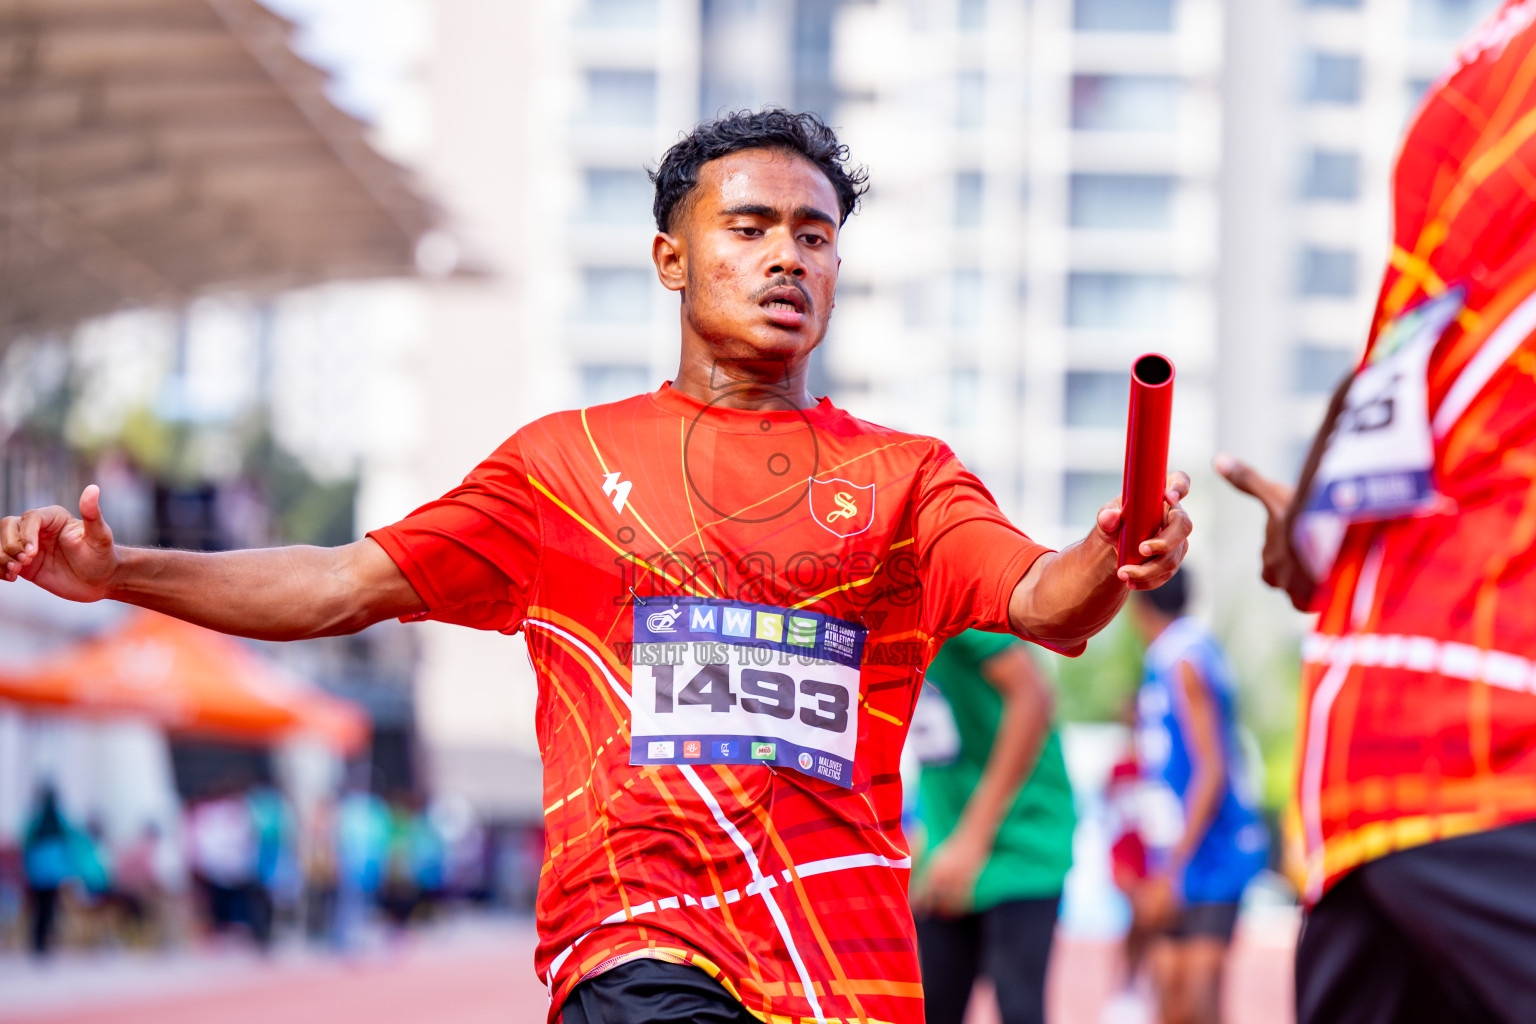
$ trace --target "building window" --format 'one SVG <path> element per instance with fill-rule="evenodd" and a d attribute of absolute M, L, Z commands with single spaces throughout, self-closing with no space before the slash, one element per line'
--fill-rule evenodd
<path fill-rule="evenodd" d="M 983 275 L 979 268 L 958 268 L 952 272 L 952 324 L 957 327 L 967 328 L 979 325 L 982 319 L 983 285 Z"/>
<path fill-rule="evenodd" d="M 838 6 L 836 0 L 798 0 L 792 6 L 792 64 L 794 108 L 829 117 L 838 97 L 837 87 L 833 77 L 832 64 L 834 25 Z M 743 5 L 749 8 L 759 6 L 754 2 Z"/>
<path fill-rule="evenodd" d="M 1146 32 L 1169 32 L 1173 30 L 1174 0 L 1074 0 L 1074 28 L 1079 31 Z"/>
<path fill-rule="evenodd" d="M 958 27 L 963 31 L 978 31 L 985 28 L 986 20 L 986 0 L 958 0 Z"/>
<path fill-rule="evenodd" d="M 1069 471 L 1064 474 L 1062 519 L 1063 525 L 1071 527 L 1086 527 L 1094 522 L 1099 508 L 1106 502 L 1120 495 L 1123 477 L 1119 473 L 1099 471 Z"/>
<path fill-rule="evenodd" d="M 1356 281 L 1356 255 L 1353 251 L 1328 249 L 1316 247 L 1307 247 L 1302 250 L 1301 259 L 1299 290 L 1303 296 L 1338 298 L 1347 298 L 1355 295 Z"/>
<path fill-rule="evenodd" d="M 1129 383 L 1127 375 L 1122 372 L 1075 370 L 1065 374 L 1065 423 L 1071 427 L 1094 428 L 1112 428 L 1124 426 L 1127 415 L 1129 395 Z"/>
<path fill-rule="evenodd" d="M 982 217 L 983 185 L 984 180 L 981 171 L 961 171 L 956 173 L 954 180 L 954 224 L 958 227 L 972 227 L 980 224 Z"/>
<path fill-rule="evenodd" d="M 619 401 L 652 390 L 653 382 L 647 367 L 637 364 L 587 364 L 580 367 L 581 387 L 581 401 L 584 406 L 596 405 Z"/>
<path fill-rule="evenodd" d="M 1434 83 L 1434 78 L 1410 78 L 1406 84 L 1407 103 L 1411 113 L 1418 108 Z"/>
<path fill-rule="evenodd" d="M 1316 342 L 1301 341 L 1293 351 L 1293 389 L 1300 394 L 1331 394 L 1348 373 L 1354 369 L 1357 359 L 1354 353 L 1347 349 Z"/>
<path fill-rule="evenodd" d="M 606 267 L 588 267 L 583 270 L 583 298 L 581 311 L 584 319 L 612 323 L 646 321 L 650 316 L 654 277 L 650 269 Z"/>
<path fill-rule="evenodd" d="M 606 28 L 641 28 L 652 27 L 658 22 L 659 0 L 587 0 L 583 20 L 586 24 Z"/>
<path fill-rule="evenodd" d="M 589 168 L 585 171 L 586 196 L 583 214 L 589 220 L 607 223 L 638 223 L 646 221 L 651 214 L 653 199 L 653 188 L 645 172 L 637 169 Z"/>
<path fill-rule="evenodd" d="M 1420 38 L 1456 39 L 1464 35 L 1483 17 L 1498 6 L 1498 0 L 1413 0 L 1410 10 L 1409 29 L 1411 35 Z"/>
<path fill-rule="evenodd" d="M 1073 228 L 1119 230 L 1163 230 L 1172 227 L 1172 204 L 1175 182 L 1171 175 L 1080 173 L 1071 175 L 1069 201 L 1070 223 Z"/>
<path fill-rule="evenodd" d="M 1114 272 L 1092 272 L 1074 271 L 1067 276 L 1067 323 L 1069 327 L 1088 329 L 1126 329 L 1155 330 L 1167 328 L 1171 322 L 1175 279 L 1167 275 Z"/>
<path fill-rule="evenodd" d="M 958 74 L 956 84 L 956 125 L 962 128 L 973 128 L 981 126 L 984 120 L 985 96 L 985 78 L 983 73 L 978 71 L 963 71 Z"/>
<path fill-rule="evenodd" d="M 1360 159 L 1357 153 L 1341 151 L 1313 150 L 1307 156 L 1302 186 L 1302 196 L 1307 199 L 1354 200 L 1359 196 Z"/>
<path fill-rule="evenodd" d="M 975 426 L 979 422 L 978 409 L 981 391 L 980 372 L 976 367 L 952 367 L 949 376 L 949 388 L 950 420 L 953 425 L 959 427 Z"/>
<path fill-rule="evenodd" d="M 651 127 L 656 119 L 657 89 L 657 75 L 651 71 L 593 69 L 586 73 L 588 98 L 587 119 L 591 123 L 617 127 Z"/>
<path fill-rule="evenodd" d="M 1172 76 L 1152 75 L 1075 75 L 1072 87 L 1072 128 L 1085 131 L 1165 132 L 1176 127 L 1179 81 Z"/>
<path fill-rule="evenodd" d="M 1362 62 L 1359 56 L 1316 52 L 1307 55 L 1305 66 L 1303 94 L 1305 102 L 1319 104 L 1356 104 L 1360 101 L 1362 85 Z"/>

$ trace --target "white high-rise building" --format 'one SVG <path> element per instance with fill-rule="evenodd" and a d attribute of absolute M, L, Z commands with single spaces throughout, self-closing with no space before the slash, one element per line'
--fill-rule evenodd
<path fill-rule="evenodd" d="M 1221 18 L 1217 0 L 1035 0 L 950 0 L 920 5 L 888 0 L 844 8 L 839 26 L 837 70 L 845 99 L 836 114 L 855 153 L 870 164 L 874 191 L 843 240 L 845 291 L 830 357 L 835 379 L 867 388 L 873 417 L 944 436 L 985 479 L 1006 509 L 1043 538 L 1059 543 L 1081 534 L 1099 505 L 1119 492 L 1128 369 L 1142 351 L 1164 351 L 1180 368 L 1174 459 L 1182 466 L 1205 463 L 1213 436 L 1220 126 Z"/>

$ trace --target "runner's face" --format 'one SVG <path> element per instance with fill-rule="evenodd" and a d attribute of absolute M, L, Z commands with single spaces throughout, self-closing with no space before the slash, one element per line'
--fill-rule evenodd
<path fill-rule="evenodd" d="M 701 168 L 698 185 L 687 200 L 674 235 L 657 236 L 657 265 L 664 285 L 683 294 L 684 331 L 708 343 L 716 357 L 771 356 L 793 360 L 808 354 L 824 337 L 832 310 L 839 263 L 836 250 L 838 204 L 835 191 L 824 173 L 803 158 L 769 150 L 746 150 L 709 162 Z M 670 261 L 662 256 L 669 243 L 676 256 Z"/>

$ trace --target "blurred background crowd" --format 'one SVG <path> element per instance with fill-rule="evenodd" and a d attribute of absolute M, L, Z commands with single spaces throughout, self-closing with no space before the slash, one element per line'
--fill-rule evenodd
<path fill-rule="evenodd" d="M 1210 456 L 1231 449 L 1278 476 L 1293 475 L 1331 389 L 1359 353 L 1388 244 L 1388 176 L 1399 136 L 1418 99 L 1493 0 L 144 0 L 2 0 L 0 31 L 0 509 L 72 502 L 94 480 L 120 541 L 201 549 L 349 541 L 442 492 L 519 425 L 547 412 L 652 390 L 673 371 L 677 314 L 651 272 L 649 165 L 691 123 L 725 110 L 774 104 L 821 113 L 871 173 L 872 190 L 844 233 L 838 306 L 812 388 L 866 419 L 945 438 L 1032 536 L 1056 545 L 1072 539 L 1119 484 L 1128 363 L 1143 350 L 1165 351 L 1180 367 L 1171 462 L 1193 473 L 1195 612 L 1226 642 L 1253 791 L 1277 838 L 1286 834 L 1301 620 L 1257 582 L 1258 511 L 1216 486 Z M 70 606 L 19 586 L 0 588 L 0 951 L 192 946 L 223 934 L 347 949 L 457 907 L 530 907 L 540 859 L 540 773 L 532 724 L 533 678 L 519 640 L 429 623 L 285 646 L 209 642 L 121 608 Z M 1111 880 L 1109 778 L 1131 739 L 1123 718 L 1141 679 L 1143 643 L 1122 621 L 1076 661 L 1039 656 L 1052 681 L 1078 821 L 1063 931 L 1096 942 L 1118 937 L 1129 914 Z M 1283 952 L 1296 923 L 1278 849 L 1249 897 L 1254 932 Z"/>

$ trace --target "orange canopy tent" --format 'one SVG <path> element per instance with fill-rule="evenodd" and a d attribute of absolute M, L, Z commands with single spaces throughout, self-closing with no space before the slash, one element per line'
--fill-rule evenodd
<path fill-rule="evenodd" d="M 368 741 L 368 716 L 354 704 L 325 693 L 292 676 L 235 640 L 156 613 L 137 611 L 117 627 L 23 673 L 0 668 L 0 701 L 98 714 L 129 714 L 151 718 L 173 732 L 201 734 L 248 742 L 270 742 L 308 733 L 347 753 L 355 753 Z"/>

